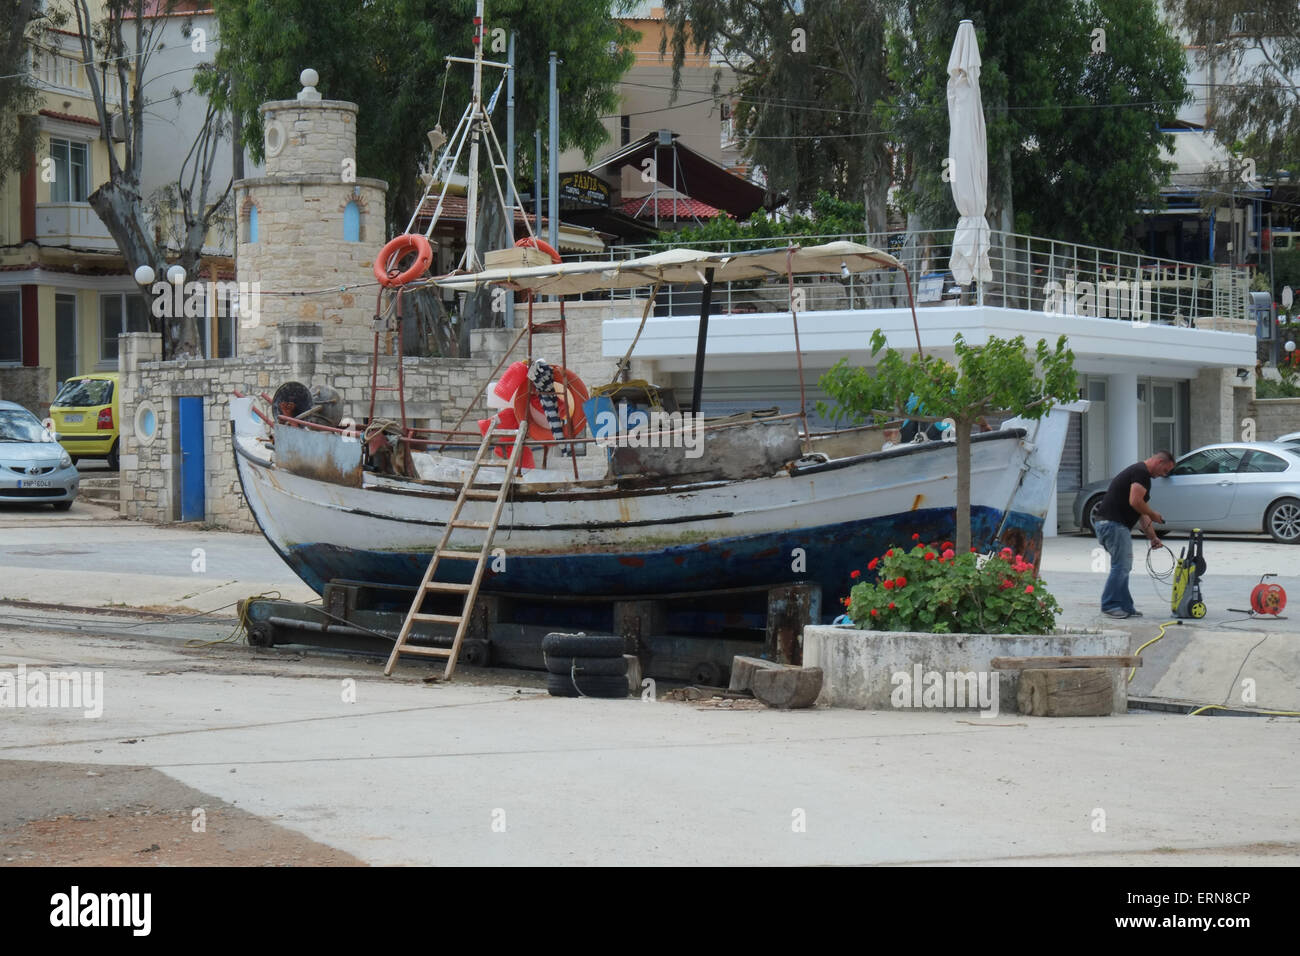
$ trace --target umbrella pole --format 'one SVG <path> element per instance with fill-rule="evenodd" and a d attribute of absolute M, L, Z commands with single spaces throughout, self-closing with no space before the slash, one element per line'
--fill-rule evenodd
<path fill-rule="evenodd" d="M 713 285 L 714 269 L 709 267 L 705 272 L 705 281 L 703 285 L 694 372 L 694 378 L 692 394 L 692 412 L 701 415 L 701 395 L 710 306 Z"/>
<path fill-rule="evenodd" d="M 797 312 L 795 308 L 792 260 L 794 249 L 792 245 L 787 251 L 787 272 L 793 330 L 794 334 L 800 394 L 800 414 L 803 427 L 803 449 L 806 453 L 810 447 L 810 434 L 807 417 L 807 407 L 804 376 L 797 318 Z"/>

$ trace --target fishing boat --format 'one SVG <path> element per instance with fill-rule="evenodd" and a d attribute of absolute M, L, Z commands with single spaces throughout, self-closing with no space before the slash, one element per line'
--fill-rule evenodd
<path fill-rule="evenodd" d="M 234 446 L 243 494 L 260 529 L 277 552 L 313 590 L 323 594 L 331 581 L 369 582 L 418 590 L 432 579 L 476 592 L 597 599 L 675 595 L 806 582 L 822 589 L 820 618 L 829 620 L 854 571 L 894 544 L 955 538 L 956 443 L 930 440 L 884 448 L 870 427 L 818 433 L 810 428 L 800 359 L 801 408 L 792 414 L 699 421 L 710 293 L 714 283 L 779 277 L 794 287 L 795 277 L 818 274 L 847 275 L 881 269 L 907 270 L 887 252 L 848 242 L 723 254 L 681 249 L 625 260 L 565 263 L 530 232 L 518 249 L 478 259 L 469 223 L 466 255 L 453 273 L 428 277 L 428 237 L 406 232 L 386 246 L 375 263 L 383 315 L 399 313 L 403 290 L 422 286 L 463 291 L 499 286 L 527 297 L 527 373 L 511 407 L 471 429 L 412 429 L 404 420 L 374 429 L 373 414 L 355 431 L 319 414 L 320 401 L 276 402 L 263 427 L 252 426 L 248 414 L 236 414 Z M 627 382 L 631 348 L 609 385 L 588 392 L 559 366 L 535 385 L 533 302 L 542 295 L 561 296 L 559 330 L 564 341 L 563 297 L 599 289 L 647 289 L 641 320 L 643 328 L 661 287 L 700 284 L 704 290 L 693 394 L 688 407 L 701 441 L 689 454 L 673 429 L 661 436 L 677 453 L 635 447 L 636 430 L 622 423 L 597 435 L 594 400 L 638 390 L 648 408 L 668 397 L 649 384 Z M 1011 419 L 996 430 L 971 436 L 971 541 L 979 548 L 1007 545 L 1036 560 L 1069 416 L 1056 408 L 1040 420 Z M 481 44 L 476 43 L 474 97 L 430 181 L 443 183 L 467 141 L 474 170 L 480 140 L 500 150 L 480 101 Z M 489 479 L 471 459 L 493 444 L 513 465 Z M 501 560 L 432 562 L 437 554 L 489 554 Z M 798 320 L 790 296 L 794 354 L 799 357 Z M 471 211 L 475 208 L 478 176 L 468 178 Z M 507 205 L 514 184 L 498 185 L 497 196 Z M 492 178 L 509 164 L 494 156 Z"/>

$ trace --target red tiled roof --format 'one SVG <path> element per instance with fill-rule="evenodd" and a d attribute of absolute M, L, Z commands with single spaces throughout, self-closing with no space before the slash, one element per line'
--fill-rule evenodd
<path fill-rule="evenodd" d="M 706 220 L 725 214 L 719 209 L 701 201 L 685 197 L 652 199 L 648 197 L 625 199 L 617 208 L 626 215 L 641 219 L 655 219 L 655 207 L 657 202 L 659 219 L 669 218 Z"/>
<path fill-rule="evenodd" d="M 97 119 L 45 109 L 39 111 L 40 115 L 60 120 L 89 125 L 97 127 L 100 125 Z"/>
<path fill-rule="evenodd" d="M 466 197 L 454 195 L 447 195 L 443 201 L 442 208 L 439 218 L 439 223 L 450 222 L 464 223 L 466 219 L 468 204 Z M 431 217 L 438 204 L 437 196 L 430 196 L 424 203 L 417 218 L 426 220 Z M 535 216 L 522 214 L 516 208 L 514 217 L 516 224 L 522 224 L 526 221 L 533 222 Z M 542 222 L 546 223 L 547 219 L 543 218 Z"/>

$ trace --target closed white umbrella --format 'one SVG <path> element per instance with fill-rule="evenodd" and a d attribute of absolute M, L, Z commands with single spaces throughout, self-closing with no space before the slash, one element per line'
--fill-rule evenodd
<path fill-rule="evenodd" d="M 981 62 L 975 30 L 970 19 L 960 23 L 948 64 L 947 98 L 950 123 L 949 151 L 952 194 L 960 216 L 955 231 L 949 266 L 957 283 L 966 285 L 976 278 L 982 281 L 991 281 L 992 273 L 988 256 L 990 229 L 986 217 L 988 181 L 987 138 L 979 85 Z"/>

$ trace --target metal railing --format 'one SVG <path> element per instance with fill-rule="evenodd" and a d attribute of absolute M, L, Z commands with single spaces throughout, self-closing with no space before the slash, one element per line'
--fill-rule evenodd
<path fill-rule="evenodd" d="M 888 251 L 908 268 L 918 309 L 944 305 L 987 305 L 1051 314 L 1202 328 L 1234 328 L 1233 320 L 1248 321 L 1250 272 L 1246 268 L 1189 263 L 1027 235 L 991 231 L 991 280 L 959 288 L 948 269 L 953 229 L 910 233 L 811 236 L 691 243 L 705 252 L 778 247 L 790 242 L 805 246 L 844 239 Z M 796 276 L 795 292 L 800 311 L 906 308 L 909 300 L 902 271 L 882 269 L 845 278 L 838 274 Z M 716 285 L 712 293 L 715 312 L 732 313 L 788 311 L 791 299 L 786 277 Z M 675 286 L 661 290 L 658 314 L 699 314 L 700 287 Z M 634 258 L 662 250 L 662 245 L 616 245 L 602 255 L 581 258 Z M 643 289 L 594 294 L 590 297 L 613 300 L 645 295 Z"/>

